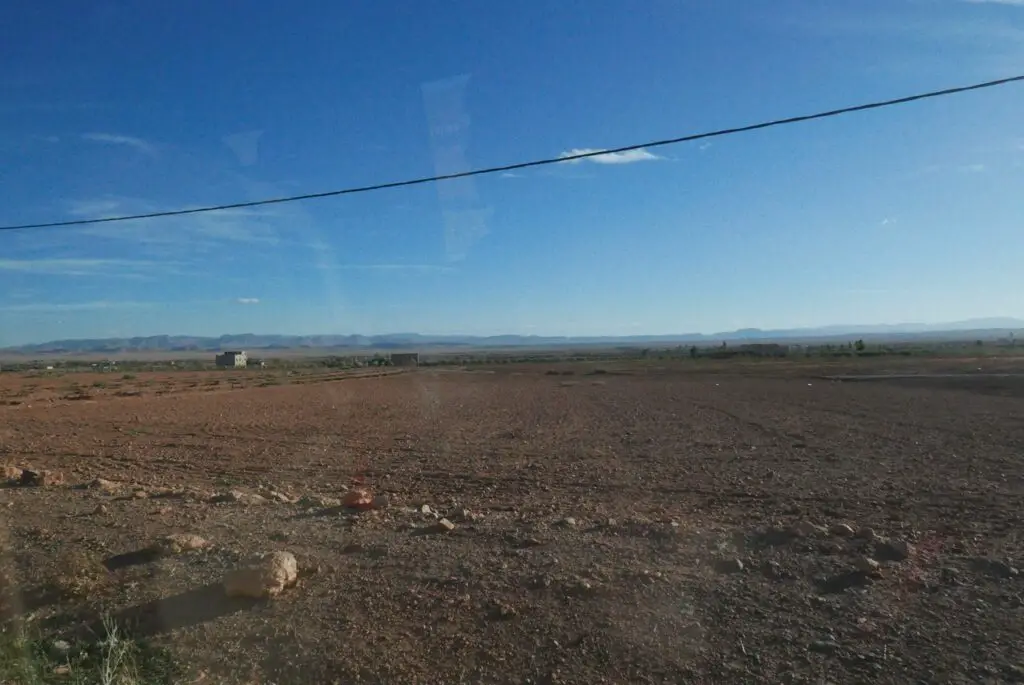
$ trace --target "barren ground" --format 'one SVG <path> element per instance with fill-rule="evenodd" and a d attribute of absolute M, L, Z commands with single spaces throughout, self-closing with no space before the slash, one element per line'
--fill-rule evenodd
<path fill-rule="evenodd" d="M 182 682 L 338 683 L 1024 682 L 1024 581 L 1014 568 L 1022 561 L 1021 510 L 1024 482 L 1024 379 L 1014 377 L 837 382 L 821 378 L 832 373 L 915 369 L 975 372 L 977 363 L 959 361 L 818 367 L 800 363 L 700 366 L 685 363 L 540 366 L 506 365 L 477 370 L 427 369 L 370 377 L 226 373 L 37 376 L 0 374 L 0 454 L 6 464 L 63 470 L 69 485 L 0 489 L 9 572 L 18 593 L 15 614 L 44 636 L 76 636 L 111 614 L 136 635 L 168 647 L 187 670 Z M 225 572 L 255 551 L 291 550 L 300 562 L 299 585 L 268 601 L 226 600 L 219 584 Z M 160 559 L 139 552 L 164 534 L 198 533 L 214 545 L 208 550 Z M 357 485 L 390 497 L 389 508 L 358 513 L 314 502 L 309 496 L 338 497 Z M 53 579 L 72 572 L 68 554 L 107 565 L 83 593 L 53 593 Z M 210 503 L 214 492 L 262 490 L 308 497 L 302 503 Z M 78 486 L 99 477 L 132 485 L 119 494 Z M 419 511 L 424 503 L 457 523 L 448 534 L 433 533 L 434 515 Z M 987 370 L 1022 371 L 1020 363 L 986 361 Z M 856 570 L 865 555 L 881 563 L 878 573 Z M 828 532 L 844 522 L 856 536 Z"/>

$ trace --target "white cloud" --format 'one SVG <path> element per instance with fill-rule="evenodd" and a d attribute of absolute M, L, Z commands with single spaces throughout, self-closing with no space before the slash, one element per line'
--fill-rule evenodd
<path fill-rule="evenodd" d="M 152 144 L 140 138 L 124 135 L 104 133 L 87 133 L 82 135 L 82 139 L 93 142 L 103 143 L 117 145 L 123 145 L 131 147 L 138 151 L 151 156 L 156 154 L 156 147 Z"/>
<path fill-rule="evenodd" d="M 566 159 L 566 163 L 576 163 L 586 161 L 601 164 L 624 164 L 663 159 L 662 158 L 642 148 L 621 152 L 613 152 L 605 154 L 594 154 L 602 152 L 602 149 L 586 148 L 575 148 L 562 152 L 558 157 L 563 158 L 570 158 L 581 155 L 594 155 L 580 159 Z"/>
<path fill-rule="evenodd" d="M 521 174 L 509 172 L 505 172 L 500 174 L 500 178 L 521 178 L 524 176 Z"/>
<path fill-rule="evenodd" d="M 260 298 L 248 297 L 241 297 L 236 299 L 237 304 L 247 305 L 260 304 Z"/>

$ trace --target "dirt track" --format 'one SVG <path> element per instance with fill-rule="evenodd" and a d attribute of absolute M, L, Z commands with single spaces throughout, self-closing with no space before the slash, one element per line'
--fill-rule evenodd
<path fill-rule="evenodd" d="M 1011 378 L 998 387 L 950 379 L 840 383 L 798 366 L 762 366 L 756 375 L 631 365 L 593 376 L 593 367 L 565 365 L 572 375 L 548 375 L 549 368 L 508 365 L 491 371 L 423 370 L 391 377 L 203 392 L 204 382 L 162 395 L 26 402 L 0 408 L 0 443 L 7 463 L 62 469 L 74 484 L 95 478 L 208 491 L 267 486 L 292 493 L 335 496 L 358 483 L 391 496 L 390 509 L 358 514 L 286 504 L 211 504 L 200 498 L 118 498 L 73 488 L 12 488 L 1 492 L 25 596 L 69 545 L 106 558 L 141 548 L 163 533 L 196 532 L 215 543 L 214 551 L 124 566 L 111 572 L 111 588 L 84 602 L 33 605 L 34 620 L 59 633 L 110 611 L 168 645 L 195 671 L 230 682 L 892 682 L 1024 682 L 1024 582 L 1013 567 L 1022 559 L 1021 497 L 1024 492 L 1024 394 Z M 264 549 L 291 549 L 304 569 L 300 586 L 271 602 L 245 606 L 222 602 L 214 583 L 243 556 Z M 480 516 L 445 535 L 424 534 L 435 520 L 417 511 L 424 503 L 446 515 L 465 508 Z M 873 528 L 878 541 L 810 529 L 801 537 L 785 532 L 795 524 L 832 525 Z M 879 574 L 857 573 L 854 564 L 865 554 L 883 563 Z M 905 560 L 887 542 L 910 544 Z M 110 511 L 93 514 L 100 500 Z"/>

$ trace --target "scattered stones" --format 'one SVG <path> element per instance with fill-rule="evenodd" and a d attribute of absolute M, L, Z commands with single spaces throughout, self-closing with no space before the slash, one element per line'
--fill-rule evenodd
<path fill-rule="evenodd" d="M 162 555 L 174 555 L 204 549 L 210 546 L 209 542 L 198 535 L 186 533 L 175 533 L 167 536 L 157 541 L 152 547 Z"/>
<path fill-rule="evenodd" d="M 247 505 L 252 505 L 265 504 L 268 500 L 257 494 L 244 492 L 237 490 L 232 490 L 225 493 L 217 493 L 209 500 L 213 503 L 237 503 Z"/>
<path fill-rule="evenodd" d="M 241 597 L 257 599 L 273 597 L 279 594 L 285 589 L 297 583 L 297 563 L 293 554 L 283 551 L 276 551 L 271 553 L 260 555 L 249 566 L 230 572 L 224 579 L 224 589 L 228 597 Z"/>
<path fill-rule="evenodd" d="M 262 490 L 259 495 L 271 501 L 286 504 L 291 504 L 295 502 L 294 498 L 291 497 L 284 493 L 273 490 Z"/>
<path fill-rule="evenodd" d="M 569 590 L 570 595 L 585 596 L 594 594 L 595 590 L 593 583 L 586 579 L 578 578 L 570 585 Z"/>
<path fill-rule="evenodd" d="M 60 485 L 64 483 L 64 476 L 62 472 L 45 470 L 34 471 L 36 470 L 23 469 L 21 473 L 20 478 L 20 484 L 26 486 L 49 486 Z"/>
<path fill-rule="evenodd" d="M 725 559 L 717 560 L 714 565 L 716 570 L 722 573 L 736 573 L 744 571 L 744 565 L 742 561 L 736 558 L 731 558 L 729 559 Z"/>
<path fill-rule="evenodd" d="M 895 561 L 897 562 L 906 560 L 912 552 L 912 548 L 910 544 L 904 541 L 898 540 L 878 540 L 875 545 L 875 553 L 878 558 L 885 561 Z"/>
<path fill-rule="evenodd" d="M 761 566 L 761 571 L 764 576 L 771 579 L 780 579 L 785 577 L 785 573 L 780 563 L 773 560 L 764 562 Z"/>
<path fill-rule="evenodd" d="M 332 508 L 341 506 L 341 499 L 338 498 L 313 494 L 305 494 L 296 502 L 301 506 L 311 508 Z"/>
<path fill-rule="evenodd" d="M 1001 560 L 979 557 L 972 560 L 971 565 L 977 570 L 981 572 L 988 573 L 996 577 L 1006 579 L 1019 576 L 1019 570 L 1008 563 Z"/>
<path fill-rule="evenodd" d="M 829 533 L 835 536 L 848 537 L 855 535 L 855 529 L 846 523 L 835 523 L 829 527 Z"/>

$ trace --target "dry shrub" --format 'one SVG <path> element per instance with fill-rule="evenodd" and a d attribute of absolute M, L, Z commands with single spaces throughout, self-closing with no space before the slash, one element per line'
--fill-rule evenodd
<path fill-rule="evenodd" d="M 60 556 L 57 562 L 55 571 L 48 584 L 51 590 L 61 598 L 72 599 L 86 599 L 99 593 L 109 586 L 110 576 L 106 568 L 99 559 L 82 550 L 74 550 Z"/>

